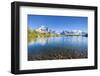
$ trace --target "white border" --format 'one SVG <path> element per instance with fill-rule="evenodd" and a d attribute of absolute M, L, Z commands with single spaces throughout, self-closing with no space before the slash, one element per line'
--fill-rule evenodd
<path fill-rule="evenodd" d="M 94 64 L 94 11 L 90 10 L 84 10 L 64 9 L 51 8 L 35 7 L 29 7 L 21 6 L 20 9 L 20 70 L 38 69 L 54 68 L 69 67 L 73 67 L 88 66 L 93 66 Z M 31 14 L 44 15 L 53 15 L 68 16 L 87 16 L 88 18 L 88 36 L 89 34 L 88 39 L 88 58 L 86 59 L 76 59 L 66 60 L 68 59 L 62 60 L 55 60 L 39 61 L 27 61 L 27 25 L 28 27 L 27 22 L 27 14 Z"/>

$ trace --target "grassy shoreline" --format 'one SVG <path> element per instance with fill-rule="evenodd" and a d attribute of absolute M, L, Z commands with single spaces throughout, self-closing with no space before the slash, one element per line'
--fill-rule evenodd
<path fill-rule="evenodd" d="M 82 49 L 72 49 L 74 48 L 68 49 L 58 47 L 56 48 L 49 48 L 45 49 L 45 50 L 49 51 L 47 52 L 36 54 L 34 54 L 34 53 L 30 55 L 29 53 L 28 56 L 28 61 L 39 60 L 54 60 L 59 59 L 57 60 L 62 59 L 77 59 L 84 58 L 88 58 L 88 55 L 87 48 L 83 49 L 83 51 L 79 51 Z M 81 36 L 79 35 L 71 35 L 73 34 L 66 35 L 62 35 L 47 33 L 41 33 L 34 30 L 32 31 L 28 31 L 28 42 L 31 42 L 33 39 L 35 42 L 36 39 L 41 38 L 53 37 L 66 36 Z M 50 51 L 54 50 L 53 51 L 53 52 Z"/>
<path fill-rule="evenodd" d="M 65 36 L 81 36 L 78 34 L 72 35 L 74 34 L 63 35 L 50 33 L 41 33 L 34 30 L 32 31 L 28 30 L 28 42 L 32 41 L 33 39 L 40 38 L 52 37 Z"/>

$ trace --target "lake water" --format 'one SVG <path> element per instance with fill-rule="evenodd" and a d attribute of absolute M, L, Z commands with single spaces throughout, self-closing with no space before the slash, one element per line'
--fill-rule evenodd
<path fill-rule="evenodd" d="M 62 59 L 74 59 L 87 58 L 88 56 L 88 37 L 76 36 L 64 36 L 62 37 L 55 37 L 41 38 L 33 39 L 33 41 L 31 41 L 28 45 L 28 59 L 29 61 L 38 60 L 47 60 Z"/>

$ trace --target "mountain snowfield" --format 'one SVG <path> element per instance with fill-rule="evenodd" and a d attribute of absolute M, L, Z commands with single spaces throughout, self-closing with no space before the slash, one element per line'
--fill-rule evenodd
<path fill-rule="evenodd" d="M 55 34 L 68 35 L 86 35 L 88 33 L 84 32 L 80 31 L 82 30 L 62 30 L 61 32 L 57 32 L 52 29 L 49 28 L 43 25 L 39 26 L 38 28 L 34 29 L 34 30 L 38 32 L 41 33 L 51 33 Z M 33 30 L 32 28 L 28 28 L 31 30 Z"/>

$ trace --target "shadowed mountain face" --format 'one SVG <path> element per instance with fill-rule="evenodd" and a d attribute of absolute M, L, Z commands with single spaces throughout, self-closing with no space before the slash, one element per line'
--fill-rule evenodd
<path fill-rule="evenodd" d="M 69 16 L 65 16 L 49 15 L 28 15 L 27 19 L 28 19 L 28 50 L 28 61 L 41 60 L 47 60 L 64 59 L 77 59 L 88 58 L 88 27 L 88 17 Z M 33 29 L 30 29 L 31 28 Z"/>
<path fill-rule="evenodd" d="M 48 28 L 49 27 L 41 26 L 39 28 L 35 29 L 37 32 L 44 33 L 49 33 Z"/>
<path fill-rule="evenodd" d="M 87 33 L 83 32 L 80 30 L 69 30 L 71 31 L 65 30 L 60 31 L 62 32 L 57 32 L 54 30 L 42 25 L 43 26 L 41 26 L 33 30 L 40 33 L 47 33 L 52 34 L 65 35 L 72 35 L 73 36 L 74 35 L 85 36 L 89 35 Z M 30 31 L 32 31 L 31 29 Z"/>
<path fill-rule="evenodd" d="M 33 30 L 28 29 L 28 59 L 29 61 L 38 60 L 47 60 L 62 59 L 74 59 L 87 58 L 88 56 L 88 42 L 87 44 L 88 40 L 88 37 L 84 35 L 86 35 L 87 34 L 83 32 L 78 30 L 70 31 L 64 31 L 60 33 L 59 34 L 55 32 L 49 31 L 49 28 L 44 26 L 42 26 L 38 28 Z"/>

